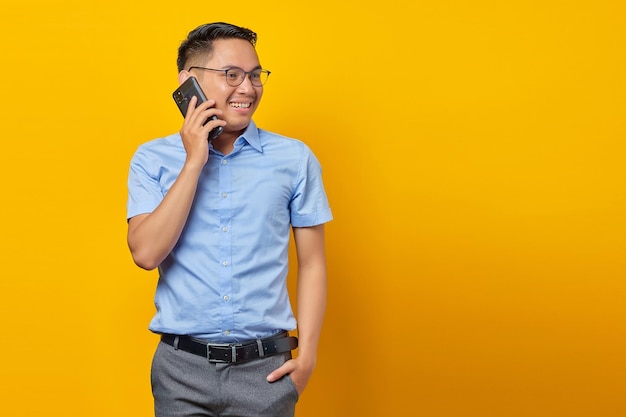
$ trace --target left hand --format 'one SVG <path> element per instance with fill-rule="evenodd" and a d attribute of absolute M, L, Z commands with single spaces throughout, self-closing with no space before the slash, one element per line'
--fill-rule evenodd
<path fill-rule="evenodd" d="M 299 357 L 286 361 L 280 368 L 278 368 L 267 376 L 268 383 L 277 381 L 286 375 L 290 375 L 293 382 L 299 395 L 301 395 L 305 388 L 310 378 L 314 368 L 314 364 L 309 363 Z"/>

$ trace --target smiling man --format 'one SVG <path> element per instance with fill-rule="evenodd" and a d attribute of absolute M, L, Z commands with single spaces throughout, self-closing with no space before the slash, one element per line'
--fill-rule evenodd
<path fill-rule="evenodd" d="M 152 385 L 156 417 L 191 416 L 294 416 L 295 405 L 314 369 L 326 300 L 326 280 L 324 224 L 332 219 L 317 158 L 303 142 L 259 129 L 251 118 L 259 105 L 270 72 L 262 68 L 255 48 L 256 33 L 227 23 L 210 23 L 194 29 L 178 50 L 178 80 L 181 84 L 190 77 L 196 77 L 208 100 L 200 105 L 193 97 L 179 133 L 142 144 L 132 158 L 128 183 L 128 244 L 135 263 L 142 268 L 160 270 L 155 298 L 156 312 L 149 329 L 161 336 L 152 364 Z M 293 231 L 298 264 L 297 321 L 291 307 L 286 285 L 290 231 Z M 210 131 L 220 125 L 224 130 L 215 140 L 207 140 Z M 298 356 L 292 359 L 292 350 L 298 347 Z M 297 329 L 298 340 L 288 332 Z"/>

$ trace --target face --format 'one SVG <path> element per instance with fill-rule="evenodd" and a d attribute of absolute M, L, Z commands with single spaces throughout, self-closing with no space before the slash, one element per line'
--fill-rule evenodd
<path fill-rule="evenodd" d="M 195 76 L 198 80 L 208 99 L 213 99 L 217 102 L 214 106 L 223 112 L 220 118 L 228 123 L 224 129 L 224 133 L 239 133 L 247 127 L 261 99 L 263 92 L 263 87 L 253 86 L 247 75 L 240 86 L 233 87 L 228 85 L 223 72 L 193 69 L 189 72 L 183 71 L 178 78 L 181 83 L 190 76 Z M 221 39 L 213 42 L 213 52 L 208 60 L 187 63 L 187 66 L 199 66 L 217 69 L 241 68 L 245 71 L 251 71 L 261 67 L 255 49 L 248 41 L 240 39 Z"/>

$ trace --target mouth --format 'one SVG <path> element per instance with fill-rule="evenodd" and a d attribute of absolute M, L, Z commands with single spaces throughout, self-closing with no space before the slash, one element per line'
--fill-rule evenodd
<path fill-rule="evenodd" d="M 231 108 L 242 109 L 246 109 L 251 107 L 252 106 L 252 102 L 245 103 L 241 102 L 230 102 L 229 105 Z"/>

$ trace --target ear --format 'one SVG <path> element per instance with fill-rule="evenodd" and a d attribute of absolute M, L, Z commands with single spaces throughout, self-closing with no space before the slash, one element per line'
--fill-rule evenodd
<path fill-rule="evenodd" d="M 178 77 L 179 84 L 181 84 L 187 80 L 191 75 L 188 71 L 184 70 L 183 70 L 179 72 Z"/>

